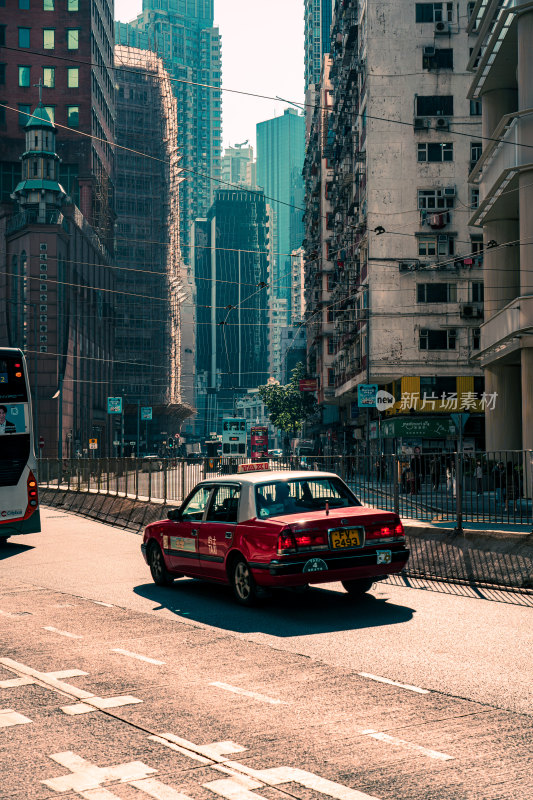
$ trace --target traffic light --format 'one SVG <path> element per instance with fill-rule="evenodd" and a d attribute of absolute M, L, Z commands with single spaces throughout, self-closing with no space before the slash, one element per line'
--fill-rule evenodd
<path fill-rule="evenodd" d="M 171 437 L 168 441 L 168 447 L 171 448 L 172 448 L 174 443 L 172 438 Z"/>

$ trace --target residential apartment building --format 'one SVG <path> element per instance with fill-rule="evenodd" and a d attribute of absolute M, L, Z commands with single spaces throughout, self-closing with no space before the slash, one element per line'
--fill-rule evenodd
<path fill-rule="evenodd" d="M 479 192 L 480 202 L 471 219 L 471 224 L 482 227 L 486 246 L 483 275 L 485 287 L 485 321 L 481 328 L 481 348 L 478 361 L 484 370 L 487 393 L 497 395 L 494 409 L 487 416 L 487 449 L 492 450 L 506 449 L 533 450 L 533 114 L 533 4 L 524 0 L 485 2 L 479 1 L 472 6 L 469 32 L 476 37 L 469 66 L 475 72 L 468 98 L 472 104 L 481 104 L 484 141 L 482 155 L 470 175 L 473 188 Z"/>
<path fill-rule="evenodd" d="M 42 456 L 59 459 L 89 453 L 89 438 L 97 441 L 96 455 L 110 455 L 111 434 L 105 399 L 111 394 L 114 356 L 114 300 L 116 296 L 111 256 L 101 239 L 69 198 L 60 182 L 61 165 L 56 146 L 57 130 L 43 104 L 29 108 L 29 118 L 24 129 L 25 139 L 20 148 L 20 178 L 12 193 L 12 205 L 2 204 L 0 212 L 0 345 L 21 348 L 27 355 L 33 399 L 36 436 L 43 438 Z"/>
<path fill-rule="evenodd" d="M 304 30 L 305 44 L 305 91 L 319 83 L 324 55 L 330 52 L 331 40 L 330 35 L 332 20 L 334 0 L 305 0 L 304 15 L 305 26 Z"/>
<path fill-rule="evenodd" d="M 126 441 L 135 441 L 140 433 L 144 440 L 137 443 L 136 453 L 155 452 L 160 441 L 179 431 L 181 420 L 193 410 L 182 402 L 184 398 L 193 401 L 192 393 L 182 389 L 182 371 L 193 374 L 193 331 L 191 326 L 182 334 L 182 303 L 186 300 L 184 268 L 181 260 L 179 197 L 181 179 L 177 146 L 177 105 L 170 80 L 161 58 L 151 51 L 117 45 L 115 53 L 117 96 L 116 138 L 118 146 L 116 157 L 116 209 L 117 213 L 116 284 L 118 291 L 116 302 L 114 396 L 123 396 L 126 412 Z M 138 427 L 139 407 L 152 407 L 152 424 Z"/>
<path fill-rule="evenodd" d="M 253 146 L 246 147 L 247 142 L 226 148 L 221 160 L 221 174 L 223 183 L 221 188 L 231 188 L 234 186 L 244 186 L 250 188 L 255 188 L 255 167 Z"/>
<path fill-rule="evenodd" d="M 190 227 L 197 218 L 205 217 L 212 202 L 221 177 L 221 117 L 221 44 L 218 28 L 214 27 L 214 0 L 192 0 L 169 3 L 156 0 L 144 0 L 142 13 L 130 23 L 115 23 L 116 43 L 155 51 L 160 55 L 171 78 L 178 107 L 178 143 L 184 180 L 181 189 L 181 227 L 183 258 L 190 264 Z"/>
<path fill-rule="evenodd" d="M 79 0 L 43 0 L 38 5 L 28 0 L 5 0 L 0 8 L 0 44 L 5 45 L 0 54 L 0 102 L 10 107 L 0 109 L 0 202 L 9 202 L 11 193 L 20 179 L 21 171 L 20 154 L 30 110 L 36 107 L 42 93 L 43 104 L 51 121 L 72 129 L 62 128 L 57 142 L 58 154 L 61 160 L 59 177 L 68 194 L 109 250 L 113 249 L 114 195 L 114 78 L 111 68 L 113 64 L 113 0 L 96 0 L 90 3 Z M 76 134 L 77 129 L 95 138 Z"/>
<path fill-rule="evenodd" d="M 221 416 L 233 414 L 237 398 L 247 391 L 266 383 L 268 372 L 267 354 L 268 308 L 268 254 L 266 205 L 263 193 L 234 189 L 218 189 L 206 220 L 197 220 L 194 228 L 195 254 L 194 266 L 196 314 L 196 360 L 198 425 L 196 433 L 207 438 L 209 433 L 220 430 Z"/>
<path fill-rule="evenodd" d="M 272 210 L 273 260 L 271 276 L 271 289 L 273 298 L 286 300 L 288 315 L 291 307 L 291 252 L 301 246 L 303 238 L 304 191 L 302 173 L 305 152 L 305 121 L 303 116 L 294 109 L 286 109 L 283 115 L 257 124 L 257 183 L 264 191 Z"/>
<path fill-rule="evenodd" d="M 366 448 L 377 447 L 377 425 L 370 426 L 372 415 L 363 414 L 358 407 L 358 385 L 375 384 L 391 393 L 395 401 L 381 424 L 381 439 L 386 450 L 409 449 L 415 444 L 427 449 L 454 449 L 459 438 L 452 412 L 469 414 L 463 435 L 478 447 L 483 445 L 483 374 L 473 359 L 480 349 L 480 327 L 483 316 L 483 247 L 480 231 L 470 225 L 471 210 L 478 196 L 468 188 L 467 175 L 481 153 L 480 106 L 466 98 L 471 79 L 466 69 L 474 39 L 468 29 L 469 3 L 359 0 L 337 0 L 332 31 L 332 66 L 333 105 L 325 155 L 334 167 L 331 190 L 333 236 L 330 244 L 336 261 L 331 300 L 335 305 L 336 354 L 334 395 L 347 441 L 361 440 Z"/>
<path fill-rule="evenodd" d="M 329 425 L 338 420 L 338 408 L 335 402 L 335 364 L 336 344 L 334 322 L 335 315 L 331 303 L 337 261 L 332 251 L 333 221 L 331 198 L 334 171 L 327 157 L 328 137 L 332 116 L 332 88 L 330 80 L 331 58 L 326 55 L 323 60 L 321 78 L 316 90 L 317 103 L 310 118 L 310 127 L 303 173 L 306 193 L 305 232 L 305 300 L 308 354 L 307 359 L 309 374 L 317 378 L 317 400 L 320 410 L 320 420 L 316 427 L 315 434 L 324 436 Z"/>

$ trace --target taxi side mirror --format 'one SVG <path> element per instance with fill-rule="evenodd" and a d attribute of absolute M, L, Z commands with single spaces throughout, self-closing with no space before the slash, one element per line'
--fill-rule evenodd
<path fill-rule="evenodd" d="M 170 509 L 167 514 L 167 517 L 169 520 L 178 521 L 181 519 L 181 513 L 179 509 Z"/>

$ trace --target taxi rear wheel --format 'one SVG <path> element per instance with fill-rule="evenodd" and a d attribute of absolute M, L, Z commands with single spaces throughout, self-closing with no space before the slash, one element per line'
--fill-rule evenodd
<path fill-rule="evenodd" d="M 233 592 L 236 599 L 241 605 L 250 606 L 254 604 L 257 598 L 257 586 L 252 574 L 249 566 L 245 560 L 240 557 L 233 565 L 231 576 L 231 580 Z"/>
<path fill-rule="evenodd" d="M 355 596 L 360 596 L 364 594 L 370 590 L 373 584 L 373 581 L 369 579 L 361 579 L 357 580 L 341 581 L 344 588 L 350 595 Z"/>
<path fill-rule="evenodd" d="M 173 582 L 173 578 L 166 568 L 162 551 L 158 545 L 152 544 L 148 552 L 148 558 L 151 575 L 155 584 L 159 586 L 170 586 Z"/>

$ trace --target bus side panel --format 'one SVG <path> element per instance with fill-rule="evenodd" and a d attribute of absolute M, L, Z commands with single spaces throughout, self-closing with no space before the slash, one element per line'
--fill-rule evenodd
<path fill-rule="evenodd" d="M 0 538 L 10 537 L 13 536 L 41 532 L 40 512 L 38 508 L 31 516 L 24 520 L 21 520 L 9 523 L 5 522 L 0 526 Z"/>

